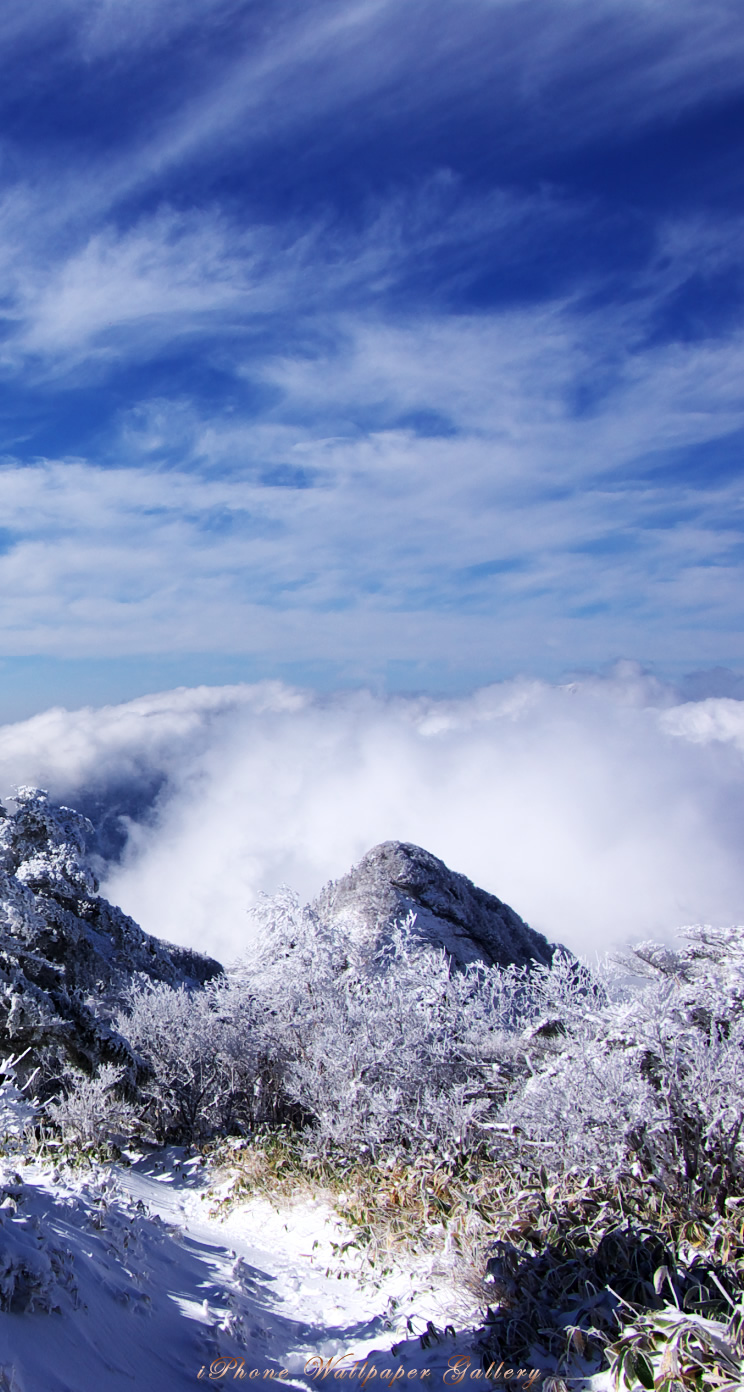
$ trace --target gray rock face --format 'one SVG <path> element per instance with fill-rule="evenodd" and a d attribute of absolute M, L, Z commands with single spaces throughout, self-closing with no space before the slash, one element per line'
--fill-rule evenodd
<path fill-rule="evenodd" d="M 109 1024 L 136 975 L 172 985 L 200 985 L 223 970 L 218 962 L 187 949 L 174 947 L 145 933 L 133 920 L 99 895 L 97 881 L 86 861 L 86 842 L 94 833 L 89 821 L 70 809 L 50 805 L 44 792 L 24 787 L 16 792 L 17 811 L 10 816 L 0 807 L 0 1039 L 13 1054 L 29 1050 L 29 1067 L 44 1053 L 88 1067 L 107 1060 L 123 1062 L 135 1073 L 137 1066 L 126 1043 Z"/>
<path fill-rule="evenodd" d="M 502 966 L 552 962 L 553 947 L 544 936 L 531 929 L 510 907 L 457 872 L 452 872 L 439 858 L 412 844 L 390 841 L 374 847 L 345 877 L 328 884 L 310 907 L 317 919 L 347 939 L 350 952 L 360 960 L 373 956 L 386 942 L 394 925 L 415 914 L 413 937 L 428 945 L 445 950 L 455 966 L 462 969 L 473 961 Z"/>

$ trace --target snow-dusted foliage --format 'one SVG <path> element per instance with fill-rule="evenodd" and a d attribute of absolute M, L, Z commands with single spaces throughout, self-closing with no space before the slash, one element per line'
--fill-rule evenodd
<path fill-rule="evenodd" d="M 366 965 L 348 962 L 342 933 L 332 933 L 287 895 L 264 906 L 263 947 L 243 980 L 262 1007 L 257 1017 L 267 1051 L 278 1061 L 284 1091 L 312 1121 L 319 1142 L 354 1149 L 399 1145 L 415 1150 L 434 1144 L 453 1150 L 488 1141 L 493 1151 L 506 1143 L 527 1161 L 559 1169 L 588 1165 L 604 1172 L 632 1163 L 664 1184 L 700 1187 L 722 1198 L 741 1182 L 744 1105 L 744 930 L 688 930 L 688 945 L 678 951 L 644 944 L 629 959 L 592 970 L 566 953 L 556 953 L 552 965 L 516 970 L 473 965 L 455 972 L 444 954 L 420 948 L 404 922 L 384 952 Z"/>
<path fill-rule="evenodd" d="M 305 908 L 287 891 L 258 906 L 253 956 L 226 976 L 211 962 L 148 937 L 125 915 L 101 899 L 86 857 L 91 825 L 71 809 L 54 807 L 42 791 L 18 788 L 15 814 L 0 816 L 0 1030 L 22 1063 L 19 1079 L 7 1077 L 3 1095 L 16 1119 L 32 1072 L 48 1118 L 82 1144 L 134 1127 L 159 1142 L 285 1123 L 304 1128 L 313 1147 L 376 1155 L 387 1146 L 411 1153 L 435 1147 L 451 1155 L 480 1145 L 559 1170 L 577 1166 L 617 1169 L 630 1164 L 666 1185 L 698 1186 L 721 1197 L 741 1183 L 744 1100 L 744 930 L 690 930 L 685 948 L 640 945 L 628 961 L 593 970 L 558 950 L 551 961 L 503 968 L 471 960 L 467 966 L 422 940 L 411 917 L 380 934 L 363 933 L 336 895 L 333 915 Z"/>
<path fill-rule="evenodd" d="M 23 1057 L 11 1054 L 0 1060 L 0 1147 L 6 1151 L 16 1150 L 22 1146 L 29 1131 L 36 1121 L 37 1108 L 24 1091 L 17 1086 L 17 1072 L 19 1064 L 23 1064 Z M 32 1076 L 28 1081 L 32 1084 L 34 1080 Z"/>
<path fill-rule="evenodd" d="M 555 953 L 552 966 L 504 969 L 475 963 L 456 971 L 444 952 L 424 947 L 404 921 L 377 955 L 364 959 L 351 955 L 342 929 L 322 923 L 287 891 L 258 909 L 259 940 L 253 956 L 221 983 L 196 992 L 149 985 L 134 996 L 131 1015 L 118 1018 L 117 1027 L 152 1069 L 143 1089 L 150 1124 L 157 1137 L 213 1133 L 224 1128 L 290 1121 L 309 1129 L 314 1147 L 375 1155 L 383 1148 L 456 1154 L 480 1144 L 556 1171 L 576 1166 L 612 1171 L 631 1164 L 667 1185 L 701 1186 L 720 1195 L 741 1179 L 744 1102 L 744 951 L 742 930 L 694 932 L 683 951 L 644 945 L 627 961 L 592 970 L 566 953 Z"/>
<path fill-rule="evenodd" d="M 664 1185 L 681 1185 L 715 1195 L 719 1203 L 742 1182 L 744 1096 L 744 929 L 688 929 L 689 945 L 680 951 L 645 943 L 628 960 L 610 965 L 595 976 L 574 963 L 559 959 L 550 971 L 536 972 L 533 999 L 538 1018 L 525 1033 L 531 1076 L 502 1109 L 501 1120 L 518 1136 L 520 1145 L 553 1167 L 592 1166 L 605 1173 L 631 1162 Z"/>
<path fill-rule="evenodd" d="M 102 1064 L 94 1075 L 90 1076 L 80 1069 L 68 1068 L 64 1075 L 65 1090 L 59 1098 L 48 1102 L 45 1110 L 47 1118 L 69 1139 L 83 1145 L 97 1145 L 117 1135 L 125 1135 L 133 1129 L 137 1116 L 135 1108 L 120 1095 L 124 1077 L 124 1069 L 111 1064 Z"/>
<path fill-rule="evenodd" d="M 310 1128 L 314 1145 L 375 1154 L 384 1145 L 416 1151 L 437 1145 L 450 1152 L 469 1147 L 478 1136 L 478 1123 L 506 1093 L 519 1064 L 519 1037 L 514 1027 L 526 1002 L 526 973 L 471 964 L 464 972 L 453 971 L 444 951 L 424 948 L 411 933 L 411 921 L 400 925 L 382 951 L 366 965 L 350 962 L 342 933 L 327 928 L 286 892 L 260 909 L 262 936 L 253 960 L 238 967 L 225 982 L 195 993 L 160 986 L 135 993 L 130 1014 L 118 1017 L 117 1027 L 152 1069 L 142 1087 L 155 1133 L 190 1136 L 230 1126 L 291 1121 Z"/>
<path fill-rule="evenodd" d="M 450 1150 L 470 1145 L 477 1121 L 492 1107 L 502 1064 L 508 1069 L 514 1054 L 513 1024 L 524 992 L 524 973 L 472 965 L 462 972 L 453 971 L 444 951 L 423 947 L 413 934 L 411 919 L 400 925 L 382 951 L 367 963 L 349 962 L 341 931 L 331 932 L 287 895 L 266 905 L 265 913 L 271 916 L 258 959 L 247 979 L 263 1007 L 262 1026 L 281 1061 L 284 1091 L 311 1119 L 319 1145 L 374 1152 L 386 1144 L 417 1150 L 438 1145 Z"/>
<path fill-rule="evenodd" d="M 218 964 L 185 949 L 173 948 L 145 934 L 131 918 L 101 897 L 88 852 L 95 833 L 87 819 L 68 807 L 54 805 L 43 790 L 21 786 L 16 791 L 14 813 L 0 806 L 0 1035 L 18 1058 L 22 1084 L 34 1074 L 34 1088 L 45 1101 L 58 1094 L 61 1080 L 72 1065 L 91 1075 L 102 1063 L 125 1068 L 129 1085 L 135 1085 L 139 1065 L 125 1039 L 112 1028 L 112 1017 L 119 1009 L 137 973 L 151 980 L 197 985 L 222 970 Z"/>
<path fill-rule="evenodd" d="M 86 857 L 86 848 L 93 835 L 93 827 L 87 819 L 72 809 L 51 804 L 44 790 L 23 786 L 16 789 L 14 800 L 18 807 L 14 816 L 5 817 L 0 825 L 0 864 L 5 872 L 13 874 L 20 883 L 56 899 L 74 903 L 82 898 L 96 896 L 99 885 Z"/>
<path fill-rule="evenodd" d="M 137 1089 L 142 1120 L 159 1144 L 174 1138 L 193 1140 L 220 1131 L 227 1132 L 252 1119 L 254 1092 L 262 1064 L 250 994 L 225 982 L 211 983 L 197 991 L 147 983 L 132 993 L 129 1010 L 120 1014 L 116 1025 L 148 1066 L 148 1073 Z"/>

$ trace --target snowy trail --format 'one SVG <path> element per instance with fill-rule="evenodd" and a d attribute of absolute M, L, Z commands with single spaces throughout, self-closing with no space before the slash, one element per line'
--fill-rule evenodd
<path fill-rule="evenodd" d="M 119 1173 L 119 1182 L 126 1193 L 165 1221 L 181 1227 L 183 1245 L 200 1250 L 203 1262 L 214 1270 L 215 1292 L 232 1292 L 234 1318 L 251 1325 L 252 1345 L 261 1344 L 264 1357 L 273 1358 L 294 1373 L 300 1372 L 310 1356 L 318 1351 L 325 1356 L 394 1337 L 387 1325 L 386 1299 L 379 1292 L 327 1273 L 333 1241 L 342 1241 L 349 1233 L 324 1204 L 310 1203 L 279 1212 L 266 1202 L 255 1201 L 221 1222 L 208 1218 L 202 1190 L 174 1180 L 170 1172 L 157 1176 L 147 1167 Z"/>
<path fill-rule="evenodd" d="M 439 1384 L 448 1358 L 471 1344 L 467 1333 L 424 1351 L 416 1337 L 431 1319 L 439 1329 L 452 1320 L 458 1296 L 428 1264 L 392 1265 L 375 1280 L 366 1279 L 352 1252 L 340 1257 L 337 1248 L 350 1234 L 328 1205 L 314 1199 L 280 1210 L 261 1199 L 237 1207 L 226 1217 L 214 1216 L 198 1161 L 186 1164 L 176 1151 L 162 1158 L 150 1157 L 129 1168 L 113 1167 L 70 1177 L 30 1163 L 2 1161 L 7 1198 L 0 1207 L 0 1290 L 8 1310 L 0 1316 L 0 1392 L 120 1392 L 135 1387 L 174 1392 L 204 1384 L 217 1359 L 236 1361 L 218 1382 L 235 1381 L 234 1369 L 279 1375 L 299 1388 L 315 1385 L 306 1366 L 312 1357 L 368 1360 L 385 1386 L 384 1369 L 404 1367 L 415 1378 L 428 1365 L 431 1385 Z"/>

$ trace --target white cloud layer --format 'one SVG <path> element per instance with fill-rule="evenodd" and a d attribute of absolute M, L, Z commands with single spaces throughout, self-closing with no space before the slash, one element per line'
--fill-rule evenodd
<path fill-rule="evenodd" d="M 728 922 L 744 918 L 744 872 L 740 852 L 744 802 L 744 702 L 724 698 L 680 704 L 671 692 L 626 666 L 609 678 L 560 687 L 518 681 L 492 686 L 460 700 L 380 699 L 364 692 L 324 698 L 277 684 L 180 690 L 98 710 L 54 710 L 0 730 L 0 778 L 6 791 L 15 782 L 37 781 L 65 800 L 94 796 L 110 807 L 140 804 L 123 860 L 104 889 L 151 932 L 231 959 L 245 950 L 251 939 L 246 909 L 258 894 L 287 882 L 308 898 L 380 840 L 396 838 L 419 843 L 505 900 L 549 937 L 590 955 L 628 939 L 666 934 L 688 921 Z"/>
<path fill-rule="evenodd" d="M 742 493 L 735 475 L 691 478 L 659 464 L 671 451 L 714 445 L 742 429 L 742 338 L 635 348 L 642 326 L 631 310 L 597 317 L 568 302 L 536 308 L 385 323 L 340 316 L 311 351 L 245 362 L 245 376 L 275 394 L 258 419 L 236 409 L 211 416 L 185 401 L 156 400 L 123 414 L 106 469 L 84 458 L 23 464 L 9 457 L 0 468 L 0 645 L 7 656 L 116 657 L 136 653 L 227 652 L 251 656 L 270 673 L 287 674 L 289 661 L 335 663 L 344 680 L 373 681 L 393 662 L 431 663 L 455 653 L 468 686 L 484 672 L 551 671 L 611 660 L 624 653 L 668 663 L 734 661 L 744 655 L 739 622 L 742 564 L 739 536 Z M 146 279 L 137 295 L 123 295 L 134 315 L 179 299 L 175 288 L 149 293 Z M 76 293 L 69 321 L 58 302 L 59 331 L 75 336 L 90 309 Z M 439 435 L 419 434 L 415 421 L 430 418 L 444 423 Z M 577 412 L 575 399 L 586 384 L 597 386 L 592 404 Z"/>

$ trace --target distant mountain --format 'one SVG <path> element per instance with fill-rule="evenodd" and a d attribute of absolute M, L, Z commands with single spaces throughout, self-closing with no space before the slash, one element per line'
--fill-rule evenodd
<path fill-rule="evenodd" d="M 95 832 L 89 820 L 71 809 L 50 804 L 46 793 L 36 788 L 19 788 L 14 800 L 18 808 L 12 815 L 0 806 L 0 1034 L 15 1055 L 28 1049 L 31 1063 L 42 1051 L 85 1066 L 112 1058 L 137 1068 L 128 1046 L 109 1025 L 137 975 L 168 984 L 199 986 L 223 970 L 217 961 L 149 936 L 129 917 L 98 894 L 98 883 L 87 861 L 88 846 L 95 845 Z"/>
<path fill-rule="evenodd" d="M 351 953 L 359 959 L 370 959 L 384 944 L 395 925 L 414 913 L 413 938 L 436 948 L 443 948 L 457 969 L 478 961 L 498 966 L 550 964 L 554 948 L 544 936 L 530 928 L 514 910 L 493 895 L 475 886 L 467 877 L 448 868 L 443 862 L 420 846 L 390 840 L 375 847 L 345 876 L 328 884 L 309 908 L 317 921 L 348 942 Z"/>

